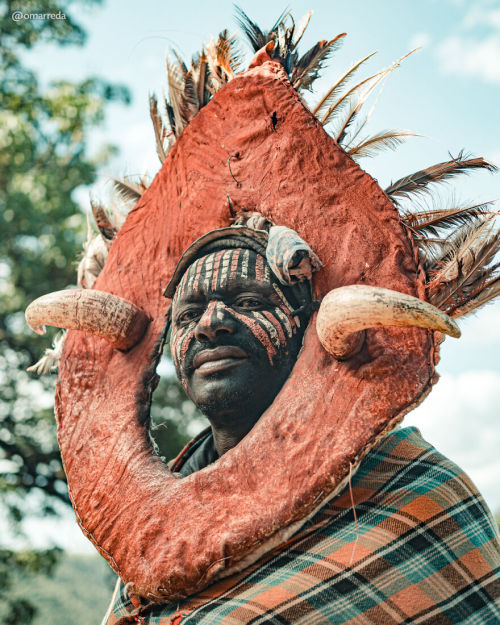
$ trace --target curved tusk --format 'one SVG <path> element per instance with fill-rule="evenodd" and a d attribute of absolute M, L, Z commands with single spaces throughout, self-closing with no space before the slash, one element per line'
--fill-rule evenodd
<path fill-rule="evenodd" d="M 143 310 L 123 298 L 101 291 L 90 289 L 74 289 L 50 293 L 35 300 L 27 307 L 25 314 L 27 323 L 36 333 L 45 334 L 45 324 L 67 329 L 82 330 L 104 338 L 118 350 L 127 350 L 134 346 L 142 337 L 149 322 L 149 318 Z"/>
<path fill-rule="evenodd" d="M 319 338 L 325 350 L 341 361 L 351 357 L 361 349 L 364 339 L 364 329 L 380 326 L 410 326 L 432 329 L 458 338 L 462 334 L 455 322 L 447 315 L 434 306 L 415 297 L 395 291 L 379 287 L 360 285 L 351 285 L 332 290 L 323 299 L 317 316 L 316 327 Z"/>

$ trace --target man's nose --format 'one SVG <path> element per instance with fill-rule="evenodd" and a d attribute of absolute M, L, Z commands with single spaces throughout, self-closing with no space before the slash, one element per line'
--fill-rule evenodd
<path fill-rule="evenodd" d="M 214 342 L 224 334 L 234 334 L 235 330 L 235 321 L 222 301 L 211 301 L 197 323 L 194 333 L 196 339 L 202 342 Z"/>

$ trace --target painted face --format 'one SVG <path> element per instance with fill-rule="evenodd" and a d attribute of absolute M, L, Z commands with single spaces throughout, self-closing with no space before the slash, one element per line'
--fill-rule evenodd
<path fill-rule="evenodd" d="M 255 421 L 271 403 L 291 371 L 300 347 L 303 331 L 298 318 L 290 315 L 294 307 L 289 300 L 290 293 L 275 281 L 263 256 L 249 249 L 228 249 L 208 254 L 195 261 L 186 271 L 177 288 L 172 305 L 171 351 L 178 376 L 190 397 L 209 418 L 237 409 L 242 414 L 252 413 Z"/>

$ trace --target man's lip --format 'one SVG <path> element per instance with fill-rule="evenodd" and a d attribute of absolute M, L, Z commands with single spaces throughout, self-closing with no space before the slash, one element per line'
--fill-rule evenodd
<path fill-rule="evenodd" d="M 194 357 L 193 364 L 195 370 L 205 363 L 210 362 L 228 359 L 239 359 L 248 358 L 248 354 L 240 348 L 233 346 L 221 346 L 211 349 L 206 349 L 200 352 Z"/>

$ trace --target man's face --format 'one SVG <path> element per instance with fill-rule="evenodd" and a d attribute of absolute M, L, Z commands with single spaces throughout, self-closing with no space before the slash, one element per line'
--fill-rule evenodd
<path fill-rule="evenodd" d="M 186 271 L 177 288 L 172 305 L 171 350 L 178 376 L 191 399 L 212 420 L 224 419 L 225 414 L 254 423 L 272 402 L 290 373 L 299 351 L 303 332 L 298 317 L 291 317 L 292 305 L 287 299 L 283 287 L 273 280 L 269 267 L 261 255 L 247 249 L 233 249 L 211 253 L 195 261 Z"/>

